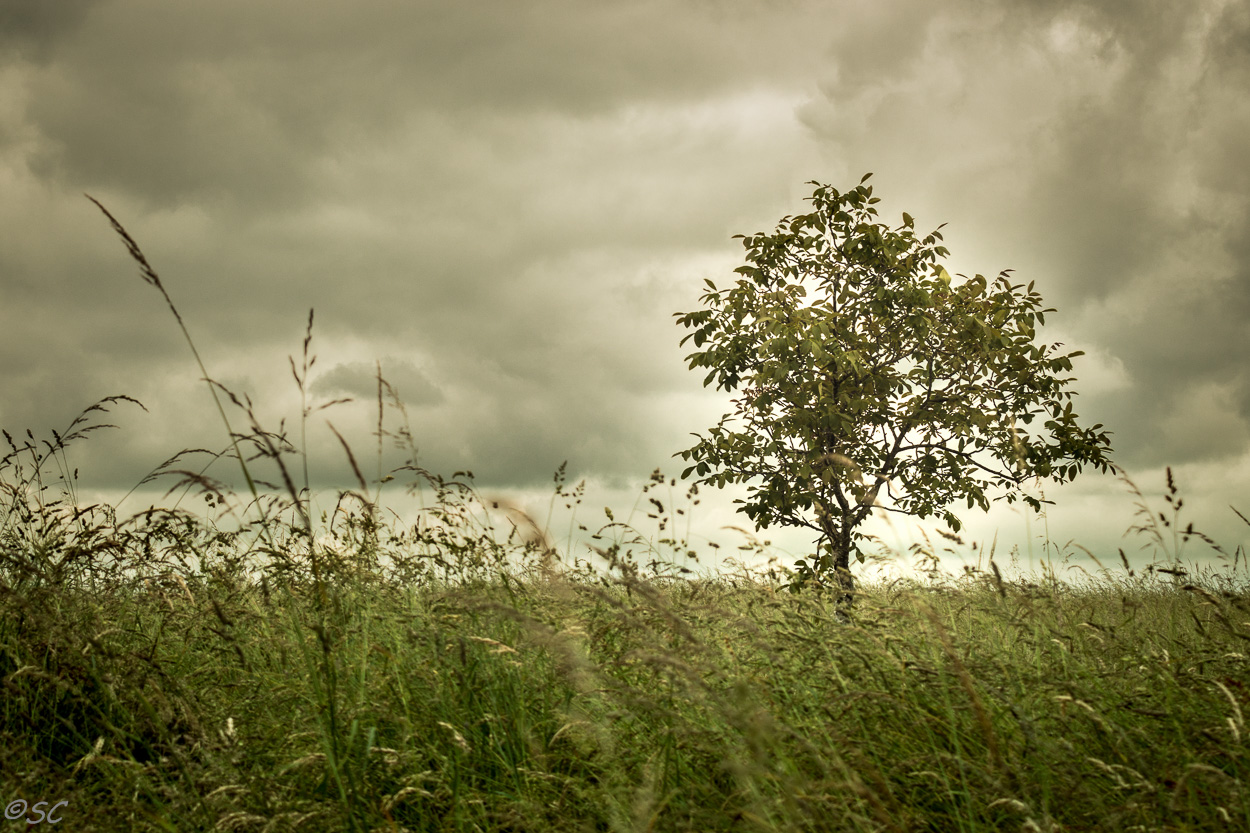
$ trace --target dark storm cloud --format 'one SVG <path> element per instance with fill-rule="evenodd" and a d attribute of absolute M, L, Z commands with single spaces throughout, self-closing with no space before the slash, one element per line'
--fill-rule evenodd
<path fill-rule="evenodd" d="M 742 50 L 762 33 L 784 28 L 764 10 L 680 8 L 655 20 L 657 8 L 646 3 L 578 4 L 554 0 L 531 3 L 365 3 L 353 5 L 222 1 L 180 14 L 159 3 L 115 3 L 94 18 L 93 27 L 65 49 L 56 71 L 34 79 L 29 111 L 45 141 L 36 163 L 40 172 L 65 182 L 124 191 L 163 207 L 187 199 L 223 199 L 251 206 L 306 200 L 338 162 L 367 158 L 379 141 L 431 113 L 441 113 L 468 146 L 479 144 L 477 118 L 545 114 L 576 116 L 608 112 L 645 90 L 647 98 L 681 102 L 736 88 L 744 79 L 763 84 L 795 62 L 773 49 L 742 62 Z"/>
<path fill-rule="evenodd" d="M 1083 324 L 1122 359 L 1136 386 L 1109 408 L 1120 428 L 1121 459 L 1128 465 L 1149 466 L 1241 455 L 1250 444 L 1250 370 L 1243 358 L 1250 353 L 1250 273 L 1245 258 L 1236 256 L 1250 237 L 1250 189 L 1238 159 L 1250 159 L 1250 104 L 1240 92 L 1250 56 L 1243 51 L 1209 48 L 1210 42 L 1245 36 L 1247 19 L 1228 8 L 1215 12 L 1203 4 L 1160 4 L 1147 15 L 1135 7 L 1102 7 L 1090 16 L 1120 45 L 1116 81 L 1099 101 L 1078 101 L 1059 114 L 1051 131 L 1052 150 L 1036 169 L 1028 196 L 1042 225 L 1060 244 L 1064 296 L 1086 306 Z M 1191 412 L 1193 422 L 1178 425 L 1176 412 Z"/>
<path fill-rule="evenodd" d="M 77 28 L 91 7 L 98 5 L 104 0 L 58 0 L 54 3 L 43 0 L 3 0 L 0 4 L 0 55 L 6 50 L 11 50 L 40 61 L 48 60 L 58 39 Z"/>
<path fill-rule="evenodd" d="M 299 343 L 304 309 L 318 310 L 313 350 L 348 352 L 342 368 L 372 368 L 374 355 L 434 356 L 430 389 L 415 375 L 396 384 L 407 404 L 432 404 L 431 390 L 443 391 L 453 414 L 424 422 L 446 436 L 431 453 L 462 468 L 467 454 L 484 448 L 511 480 L 523 480 L 526 464 L 545 481 L 568 443 L 609 468 L 624 464 L 626 444 L 651 434 L 622 399 L 673 386 L 681 370 L 671 362 L 670 279 L 654 275 L 657 258 L 679 267 L 728 234 L 723 220 L 699 211 L 707 201 L 732 206 L 749 189 L 789 187 L 762 159 L 748 171 L 739 161 L 786 149 L 772 135 L 789 122 L 789 104 L 768 92 L 803 64 L 795 45 L 824 39 L 757 4 L 697 4 L 663 11 L 651 4 L 367 4 L 217 3 L 186 12 L 161 3 L 117 2 L 92 11 L 77 30 L 60 31 L 56 61 L 44 69 L 15 65 L 11 86 L 19 137 L 6 158 L 12 177 L 27 189 L 5 218 L 16 233 L 0 255 L 7 304 L 0 311 L 20 355 L 59 332 L 28 371 L 15 372 L 0 416 L 6 424 L 35 424 L 115 392 L 159 401 L 180 373 L 194 385 L 198 373 L 172 319 L 81 190 L 100 198 L 130 230 L 165 281 L 213 375 L 239 392 L 290 400 L 284 359 Z M 215 417 L 181 408 L 173 422 L 211 435 Z M 373 395 L 364 374 L 342 370 L 330 382 Z M 570 421 L 603 419 L 616 417 L 585 442 Z M 787 48 L 764 48 L 744 64 L 742 49 L 771 39 Z M 609 314 L 621 299 L 633 317 Z"/>
<path fill-rule="evenodd" d="M 963 205 L 933 218 L 952 221 L 952 235 L 974 225 L 979 239 L 998 238 L 1004 262 L 972 266 L 991 275 L 1006 266 L 1017 267 L 1016 279 L 1038 279 L 1068 333 L 1121 363 L 1132 385 L 1107 393 L 1086 387 L 1082 413 L 1093 412 L 1116 430 L 1117 460 L 1133 468 L 1240 455 L 1248 449 L 1250 380 L 1244 356 L 1250 355 L 1250 277 L 1247 273 L 1248 166 L 1235 160 L 1250 159 L 1250 100 L 1245 98 L 1247 17 L 1243 4 L 1033 2 L 1025 4 L 969 4 L 959 13 L 944 5 L 915 16 L 895 6 L 879 8 L 875 29 L 895 33 L 897 49 L 875 54 L 860 30 L 846 35 L 834 49 L 836 67 L 822 86 L 825 100 L 804 110 L 812 127 L 890 176 L 910 168 L 908 157 L 934 161 L 922 175 Z M 925 93 L 940 101 L 940 111 L 923 118 Z M 1182 410 L 1198 420 L 1187 429 L 1174 417 Z M 1009 181 L 1014 187 L 979 205 Z"/>
<path fill-rule="evenodd" d="M 1130 466 L 1191 465 L 1211 482 L 1244 483 L 1250 397 L 1243 357 L 1250 349 L 1249 153 L 1250 18 L 1244 3 L 998 2 L 832 4 L 813 2 L 356 2 L 114 0 L 107 3 L 1 3 L 0 144 L 0 426 L 60 429 L 85 406 L 108 394 L 132 394 L 152 410 L 120 409 L 121 431 L 87 444 L 81 467 L 97 486 L 127 488 L 179 447 L 221 445 L 227 435 L 177 324 L 83 191 L 103 200 L 137 239 L 173 297 L 213 378 L 255 401 L 262 425 L 294 424 L 302 404 L 286 358 L 298 360 L 309 308 L 315 308 L 313 404 L 347 395 L 358 401 L 323 412 L 349 441 L 374 448 L 377 357 L 406 404 L 423 465 L 441 474 L 471 468 L 485 486 L 548 489 L 557 464 L 615 486 L 638 481 L 730 408 L 685 367 L 672 312 L 696 309 L 704 277 L 727 283 L 742 254 L 731 234 L 755 232 L 805 208 L 811 178 L 848 188 L 871 169 L 886 222 L 907 210 L 922 228 L 945 223 L 953 270 L 991 275 L 1010 267 L 1060 309 L 1043 335 L 1090 353 L 1077 364 L 1081 416 L 1114 429 L 1117 461 Z M 316 484 L 355 482 L 337 438 L 323 425 L 306 432 Z M 381 467 L 404 461 L 390 448 Z"/>

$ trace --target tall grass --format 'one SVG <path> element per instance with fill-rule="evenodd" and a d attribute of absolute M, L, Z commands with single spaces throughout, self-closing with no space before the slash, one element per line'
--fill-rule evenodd
<path fill-rule="evenodd" d="M 173 507 L 121 518 L 107 506 L 79 506 L 68 455 L 125 396 L 103 400 L 50 440 L 12 439 L 0 465 L 0 747 L 3 802 L 69 801 L 59 814 L 71 830 L 743 831 L 1250 830 L 1244 712 L 1250 705 L 1250 604 L 1240 552 L 1221 557 L 1218 570 L 1189 572 L 1178 560 L 1182 504 L 1169 471 L 1168 514 L 1156 515 L 1139 492 L 1140 532 L 1156 543 L 1161 559 L 1143 571 L 1115 563 L 1079 584 L 1060 582 L 1054 572 L 1009 581 L 997 567 L 866 585 L 847 624 L 831 596 L 789 592 L 784 569 L 698 577 L 667 567 L 655 545 L 609 515 L 594 548 L 608 569 L 558 554 L 542 526 L 521 516 L 506 538 L 479 520 L 486 505 L 461 472 L 448 481 L 419 467 L 410 429 L 383 431 L 384 408 L 403 409 L 378 374 L 378 437 L 408 444 L 412 459 L 400 470 L 368 479 L 344 439 L 355 480 L 323 524 L 315 521 L 300 447 L 257 424 L 251 404 L 213 382 L 230 439 L 224 452 L 178 454 L 152 475 L 205 498 L 220 521 Z M 384 524 L 379 487 L 385 477 L 407 478 L 436 497 L 417 525 Z M 189 463 L 197 456 L 233 456 L 244 473 L 249 493 L 236 496 Z M 148 280 L 176 308 L 134 240 L 109 216 Z M 672 530 L 680 510 L 652 499 L 668 536 L 655 543 L 685 552 Z M 302 364 L 291 368 L 302 393 L 312 366 L 310 316 Z M 560 471 L 553 499 L 581 500 Z M 243 415 L 247 431 L 230 428 L 226 403 Z"/>

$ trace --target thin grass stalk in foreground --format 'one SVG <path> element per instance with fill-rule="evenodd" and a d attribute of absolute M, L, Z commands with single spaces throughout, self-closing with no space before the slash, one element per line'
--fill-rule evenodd
<path fill-rule="evenodd" d="M 180 314 L 159 277 L 136 242 L 117 219 L 97 200 L 88 194 L 83 194 L 96 205 L 107 218 L 115 231 L 123 240 L 132 258 L 139 264 L 141 275 L 145 282 L 158 289 L 175 318 L 210 390 L 220 417 L 223 421 L 249 490 L 262 516 L 262 532 L 269 540 L 270 547 L 277 547 L 270 534 L 270 525 L 255 482 L 247 466 L 238 444 L 238 439 L 230 423 L 214 384 Z M 310 545 L 310 558 L 317 583 L 321 585 L 320 570 L 314 550 L 311 517 L 297 498 L 296 507 L 307 529 Z"/>

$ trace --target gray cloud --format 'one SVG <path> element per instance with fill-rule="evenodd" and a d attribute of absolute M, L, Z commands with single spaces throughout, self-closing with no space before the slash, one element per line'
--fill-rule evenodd
<path fill-rule="evenodd" d="M 700 389 L 701 375 L 686 369 L 672 312 L 696 309 L 704 277 L 727 282 L 742 253 L 730 235 L 770 229 L 780 216 L 802 211 L 812 178 L 848 188 L 871 169 L 887 221 L 906 209 L 926 229 L 944 222 L 954 272 L 993 274 L 1010 267 L 1058 309 L 1044 335 L 1090 354 L 1077 364 L 1083 416 L 1114 429 L 1118 462 L 1143 472 L 1171 464 L 1228 488 L 1250 487 L 1250 386 L 1243 357 L 1250 353 L 1249 101 L 1250 15 L 1242 3 L 974 2 L 840 5 L 810 2 L 402 3 L 217 2 L 190 7 L 150 0 L 0 4 L 0 284 L 0 426 L 61 427 L 99 397 L 126 392 L 152 412 L 118 411 L 119 433 L 87 444 L 79 458 L 95 489 L 124 489 L 181 446 L 221 446 L 226 435 L 177 325 L 83 192 L 101 199 L 135 236 L 162 277 L 214 377 L 252 397 L 268 426 L 300 414 L 286 356 L 299 354 L 308 308 L 315 308 L 313 393 L 359 400 L 320 414 L 365 449 L 373 446 L 376 358 L 405 401 L 423 463 L 437 472 L 471 468 L 487 488 L 548 490 L 557 464 L 619 490 L 662 465 L 728 408 L 725 396 Z M 307 431 L 314 481 L 344 486 L 354 479 L 335 437 L 321 425 Z M 707 496 L 708 514 L 729 522 L 727 495 Z M 1102 533 L 1074 514 L 1077 540 Z"/>
<path fill-rule="evenodd" d="M 1241 6 L 1159 4 L 1147 14 L 1139 4 L 1031 3 L 1028 12 L 969 3 L 967 16 L 931 9 L 927 17 L 881 11 L 883 28 L 906 16 L 901 39 L 913 47 L 909 60 L 876 55 L 857 65 L 867 47 L 854 32 L 849 49 L 835 48 L 837 63 L 822 98 L 803 110 L 813 129 L 897 179 L 917 158 L 934 161 L 932 171 L 920 174 L 944 196 L 955 190 L 955 207 L 937 218 L 1001 240 L 1001 261 L 972 267 L 991 274 L 1006 266 L 1025 267 L 1015 277 L 1037 277 L 1065 330 L 1121 361 L 1134 386 L 1105 397 L 1087 388 L 1084 405 L 1117 430 L 1118 461 L 1132 468 L 1243 454 L 1247 450 L 1250 384 L 1243 356 L 1250 354 L 1250 279 L 1245 270 L 1247 190 L 1244 168 L 1232 159 L 1250 157 L 1249 105 L 1239 91 L 1250 56 L 1244 49 L 1247 20 Z M 925 93 L 941 106 L 929 121 L 917 120 Z M 1189 412 L 1194 424 L 1184 430 L 1174 415 Z"/>
<path fill-rule="evenodd" d="M 658 8 L 649 4 L 487 3 L 464 7 L 443 3 L 333 5 L 258 4 L 228 0 L 195 10 L 193 25 L 146 2 L 117 3 L 93 19 L 95 26 L 64 46 L 57 70 L 33 77 L 30 113 L 44 135 L 37 166 L 43 175 L 96 187 L 121 188 L 160 207 L 204 198 L 237 201 L 253 206 L 308 200 L 342 162 L 375 154 L 379 139 L 416 138 L 409 150 L 419 167 L 454 173 L 457 159 L 430 153 L 448 131 L 458 133 L 459 157 L 490 148 L 491 135 L 479 136 L 481 118 L 549 116 L 575 118 L 611 112 L 646 90 L 648 99 L 680 104 L 775 80 L 798 62 L 772 49 L 744 66 L 740 52 L 761 34 L 803 37 L 788 20 L 743 5 L 714 14 L 695 5 L 655 19 Z"/>
<path fill-rule="evenodd" d="M 93 6 L 98 6 L 102 0 L 64 0 L 60 2 L 50 3 L 39 0 L 5 0 L 0 6 L 0 53 L 6 50 L 43 62 L 50 60 L 56 45 L 60 40 L 77 29 Z"/>
<path fill-rule="evenodd" d="M 409 361 L 383 360 L 378 366 L 362 362 L 336 365 L 329 370 L 316 376 L 309 388 L 310 393 L 323 397 L 344 395 L 370 401 L 379 397 L 378 373 L 380 368 L 382 379 L 406 405 L 419 406 L 437 405 L 444 401 L 443 393 L 419 368 Z M 382 396 L 389 392 L 384 387 Z"/>

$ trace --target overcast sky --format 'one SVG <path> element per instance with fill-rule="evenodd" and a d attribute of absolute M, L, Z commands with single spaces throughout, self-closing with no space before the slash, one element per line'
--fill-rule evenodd
<path fill-rule="evenodd" d="M 589 481 L 578 521 L 597 527 L 606 505 L 627 516 L 653 468 L 680 475 L 680 452 L 732 405 L 686 365 L 673 313 L 697 310 L 705 277 L 727 285 L 743 253 L 733 234 L 770 231 L 782 216 L 806 211 L 811 179 L 848 189 L 870 170 L 883 220 L 895 225 L 906 210 L 925 232 L 944 222 L 950 271 L 1033 280 L 1054 313 L 1041 337 L 1087 353 L 1075 366 L 1081 421 L 1110 427 L 1116 459 L 1161 511 L 1164 466 L 1174 467 L 1190 520 L 1231 549 L 1250 537 L 1228 505 L 1250 514 L 1250 4 L 1213 0 L 1178 3 L 957 0 L 949 2 L 451 0 L 228 0 L 191 4 L 153 0 L 0 0 L 0 426 L 45 437 L 103 396 L 126 393 L 149 409 L 115 408 L 117 429 L 72 448 L 84 496 L 119 497 L 179 448 L 224 445 L 226 434 L 175 321 L 84 192 L 100 200 L 133 234 L 164 281 L 215 379 L 255 400 L 267 427 L 297 426 L 301 401 L 286 357 L 299 356 L 309 308 L 314 308 L 312 402 L 358 397 L 314 417 L 307 433 L 314 481 L 323 490 L 352 485 L 327 418 L 350 440 L 365 471 L 375 473 L 374 362 L 404 397 L 423 466 L 445 475 L 470 468 L 482 493 L 508 496 L 545 519 L 555 467 L 568 459 L 571 482 Z M 1121 538 L 1133 521 L 1134 498 L 1117 479 L 1088 472 L 1069 487 L 1048 489 L 1050 538 L 1080 543 L 1114 562 L 1119 545 L 1144 564 L 1140 538 Z M 1039 555 L 1043 522 L 999 506 L 991 514 L 962 510 L 971 539 Z M 703 489 L 692 532 L 735 547 L 733 490 Z M 810 548 L 809 532 L 764 532 L 794 557 Z M 871 528 L 904 548 L 915 530 Z M 122 511 L 141 511 L 161 491 L 130 496 Z M 569 516 L 558 514 L 552 533 L 563 540 Z"/>

